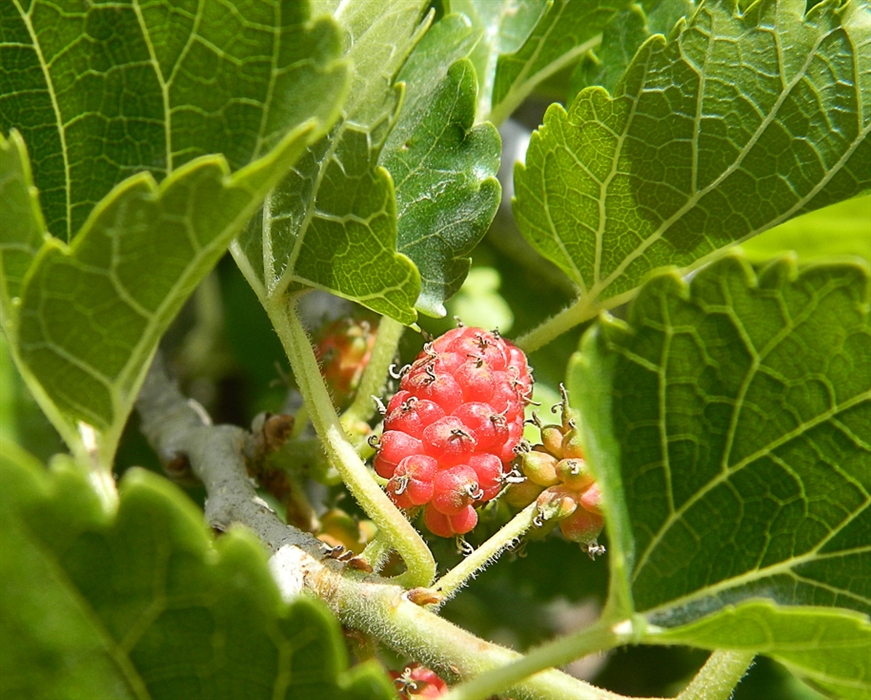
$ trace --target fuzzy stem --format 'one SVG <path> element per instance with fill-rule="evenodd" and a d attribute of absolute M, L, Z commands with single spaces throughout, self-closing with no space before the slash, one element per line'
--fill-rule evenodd
<path fill-rule="evenodd" d="M 600 299 L 598 295 L 601 289 L 588 291 L 567 308 L 544 321 L 538 326 L 515 340 L 516 345 L 528 353 L 533 352 L 548 344 L 557 337 L 573 328 L 594 318 L 601 312 L 618 306 L 627 302 L 637 294 L 637 288 L 614 297 Z"/>
<path fill-rule="evenodd" d="M 755 655 L 751 652 L 723 651 L 714 651 L 707 661 L 690 683 L 678 696 L 676 700 L 728 700 L 732 695 L 737 685 L 748 671 L 753 661 Z"/>
<path fill-rule="evenodd" d="M 595 316 L 599 309 L 591 295 L 585 294 L 570 306 L 553 316 L 547 319 L 535 328 L 515 340 L 516 345 L 527 353 L 531 353 L 546 345 L 560 335 Z"/>
<path fill-rule="evenodd" d="M 353 401 L 342 417 L 343 424 L 349 421 L 367 421 L 375 414 L 375 403 L 372 396 L 380 396 L 384 389 L 385 379 L 388 375 L 388 370 L 395 357 L 399 341 L 405 329 L 404 325 L 384 315 L 379 322 L 375 340 L 370 355 L 369 361 L 362 375 Z"/>
<path fill-rule="evenodd" d="M 372 566 L 374 571 L 379 572 L 392 548 L 389 541 L 383 535 L 380 530 L 361 552 L 360 557 L 366 561 Z"/>
<path fill-rule="evenodd" d="M 336 467 L 349 490 L 364 510 L 403 558 L 408 569 L 396 580 L 409 587 L 427 586 L 435 576 L 435 564 L 432 554 L 423 539 L 377 484 L 344 432 L 320 372 L 312 346 L 297 313 L 295 299 L 279 303 L 270 303 L 267 310 L 288 357 L 314 428 L 322 442 L 330 463 Z"/>
<path fill-rule="evenodd" d="M 484 700 L 492 695 L 521 682 L 529 683 L 549 672 L 547 669 L 564 664 L 586 655 L 616 647 L 628 641 L 625 636 L 603 622 L 599 622 L 571 636 L 558 639 L 530 652 L 512 663 L 481 674 L 455 687 L 445 696 L 444 700 Z M 592 698 L 618 698 L 622 696 L 591 687 L 589 694 L 565 697 Z"/>
<path fill-rule="evenodd" d="M 307 591 L 321 598 L 346 626 L 372 636 L 402 654 L 420 661 L 449 678 L 464 680 L 522 660 L 521 654 L 478 638 L 410 601 L 404 589 L 376 576 L 361 577 L 358 572 L 350 572 L 338 561 L 324 558 L 323 544 L 311 535 L 284 524 L 257 495 L 246 473 L 243 452 L 250 435 L 235 426 L 204 426 L 201 414 L 195 412 L 158 365 L 151 369 L 137 404 L 142 420 L 142 428 L 157 452 L 165 458 L 186 455 L 195 474 L 202 480 L 208 494 L 206 516 L 211 526 L 224 530 L 238 522 L 248 527 L 273 554 L 269 565 L 286 601 Z M 550 669 L 518 682 L 510 690 L 512 697 L 524 700 L 625 700 L 620 696 L 598 689 L 557 670 Z M 498 690 L 509 689 L 504 684 Z"/>
<path fill-rule="evenodd" d="M 432 590 L 442 597 L 444 602 L 453 597 L 478 571 L 482 570 L 496 559 L 506 547 L 532 527 L 537 510 L 537 503 L 533 502 L 517 514 L 491 537 L 431 586 Z"/>

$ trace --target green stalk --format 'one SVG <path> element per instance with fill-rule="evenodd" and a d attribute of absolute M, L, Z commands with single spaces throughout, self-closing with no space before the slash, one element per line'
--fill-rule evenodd
<path fill-rule="evenodd" d="M 721 650 L 713 652 L 707 661 L 683 692 L 678 695 L 676 700 L 730 700 L 737 685 L 747 672 L 755 656 L 754 652 L 742 652 Z"/>
<path fill-rule="evenodd" d="M 512 663 L 494 669 L 481 674 L 455 687 L 445 696 L 444 700 L 483 700 L 508 688 L 524 683 L 528 684 L 534 677 L 548 672 L 548 670 L 589 654 L 602 651 L 619 646 L 629 641 L 627 635 L 600 621 L 594 625 L 570 636 L 559 638 L 530 652 Z M 591 687 L 590 694 L 582 697 L 597 698 L 613 698 L 622 697 Z"/>
<path fill-rule="evenodd" d="M 544 321 L 539 325 L 514 341 L 525 353 L 531 353 L 546 345 L 560 335 L 583 323 L 595 317 L 601 312 L 618 306 L 628 301 L 637 294 L 637 288 L 616 296 L 600 300 L 598 296 L 602 289 L 594 289 L 585 293 L 567 308 Z"/>
<path fill-rule="evenodd" d="M 447 601 L 479 571 L 483 569 L 495 560 L 503 550 L 532 527 L 537 510 L 537 503 L 534 501 L 516 515 L 498 531 L 430 587 Z"/>
<path fill-rule="evenodd" d="M 375 481 L 344 432 L 320 372 L 312 346 L 296 310 L 296 299 L 271 302 L 267 310 L 288 357 L 314 428 L 322 443 L 330 463 L 338 470 L 345 484 L 363 509 L 402 557 L 407 567 L 406 572 L 397 578 L 397 582 L 409 587 L 427 586 L 435 576 L 435 562 L 429 549 L 419 534 L 394 505 Z"/>

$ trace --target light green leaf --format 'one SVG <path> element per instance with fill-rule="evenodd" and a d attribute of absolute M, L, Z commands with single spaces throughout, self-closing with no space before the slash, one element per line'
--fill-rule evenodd
<path fill-rule="evenodd" d="M 819 3 L 804 17 L 804 0 L 760 1 L 740 16 L 726 0 L 713 0 L 702 5 L 684 31 L 670 42 L 653 36 L 639 52 L 611 97 L 599 87 L 582 91 L 568 112 L 552 104 L 539 131 L 533 134 L 524 167 L 516 168 L 514 213 L 525 236 L 541 252 L 559 265 L 579 288 L 592 314 L 634 291 L 651 269 L 670 264 L 689 270 L 721 254 L 722 249 L 795 216 L 853 196 L 871 186 L 871 100 L 871 25 L 867 0 L 853 0 L 841 8 L 834 2 Z"/>
<path fill-rule="evenodd" d="M 336 58 L 339 47 L 336 27 L 328 17 L 310 22 L 307 1 L 285 0 L 276 3 L 179 1 L 90 3 L 12 0 L 0 4 L 0 62 L 6 68 L 0 96 L 0 134 L 17 128 L 30 147 L 34 178 L 50 232 L 69 242 L 101 198 L 114 186 L 134 173 L 148 170 L 159 180 L 173 169 L 201 155 L 223 153 L 234 171 L 270 150 L 286 133 L 312 117 L 331 124 L 347 87 L 347 66 Z"/>
<path fill-rule="evenodd" d="M 675 273 L 658 276 L 645 285 L 630 310 L 628 323 L 607 321 L 585 336 L 582 351 L 573 360 L 568 380 L 572 398 L 581 410 L 590 464 L 599 478 L 607 505 L 612 561 L 612 607 L 618 615 L 644 614 L 653 624 L 670 627 L 685 624 L 732 604 L 762 596 L 782 605 L 836 607 L 871 613 L 869 561 L 871 545 L 871 289 L 867 265 L 813 265 L 798 271 L 789 260 L 775 262 L 757 276 L 743 258 L 731 255 L 699 272 L 688 286 Z"/>
<path fill-rule="evenodd" d="M 396 201 L 390 174 L 378 164 L 379 154 L 396 116 L 401 99 L 401 89 L 394 85 L 396 75 L 427 24 L 420 21 L 425 3 L 420 0 L 405 0 L 391 3 L 343 3 L 335 8 L 335 18 L 344 33 L 344 54 L 354 65 L 351 91 L 338 123 L 325 138 L 313 145 L 266 202 L 262 216 L 253 222 L 232 250 L 237 261 L 263 303 L 279 303 L 285 293 L 311 287 L 326 289 L 407 324 L 415 321 L 414 305 L 420 290 L 420 275 L 410 259 L 396 252 Z M 334 9 L 329 2 L 320 9 Z"/>
<path fill-rule="evenodd" d="M 108 517 L 78 471 L 61 468 L 47 474 L 33 459 L 4 445 L 0 453 L 0 537 L 0 647 L 0 694 L 4 697 L 55 698 L 122 698 L 251 699 L 264 698 L 362 700 L 394 697 L 384 673 L 369 665 L 349 671 L 337 623 L 321 604 L 307 598 L 284 606 L 267 568 L 261 545 L 244 530 L 231 530 L 214 543 L 206 533 L 201 514 L 174 485 L 144 470 L 130 470 L 122 481 L 118 514 Z"/>
<path fill-rule="evenodd" d="M 3 298 L 7 332 L 24 378 L 51 421 L 74 450 L 78 444 L 78 422 L 87 423 L 99 432 L 97 448 L 104 464 L 109 464 L 148 364 L 162 334 L 199 281 L 207 274 L 268 192 L 297 159 L 309 142 L 316 125 L 310 122 L 295 129 L 269 154 L 231 176 L 223 156 L 207 156 L 191 162 L 172 172 L 159 186 L 148 173 L 133 176 L 115 188 L 96 208 L 71 246 L 49 237 L 31 265 L 16 303 Z M 1 175 L 4 180 L 20 179 L 29 187 L 24 158 L 17 161 L 18 169 Z M 7 270 L 6 237 L 0 251 L 0 269 Z M 13 245 L 20 236 L 11 235 Z"/>
<path fill-rule="evenodd" d="M 742 249 L 750 260 L 761 263 L 779 255 L 795 252 L 801 261 L 837 255 L 859 256 L 871 261 L 871 196 L 866 195 L 841 202 L 794 218 L 742 244 Z"/>
<path fill-rule="evenodd" d="M 416 304 L 418 309 L 431 316 L 445 316 L 444 301 L 458 291 L 470 268 L 469 254 L 487 230 L 499 205 L 501 190 L 496 174 L 499 166 L 500 140 L 496 128 L 489 124 L 474 126 L 476 82 L 472 64 L 464 58 L 479 38 L 464 15 L 448 15 L 430 29 L 412 53 L 398 77 L 407 86 L 403 108 L 381 155 L 381 163 L 392 175 L 396 188 L 398 224 L 398 251 L 413 260 L 421 275 L 421 291 Z"/>
<path fill-rule="evenodd" d="M 572 73 L 567 103 L 571 104 L 579 92 L 586 87 L 598 85 L 613 93 L 620 79 L 639 48 L 651 35 L 660 34 L 668 37 L 678 21 L 691 15 L 695 8 L 694 0 L 660 0 L 646 13 L 640 4 L 632 4 L 613 16 L 603 29 L 600 47 L 584 56 Z"/>
<path fill-rule="evenodd" d="M 569 0 L 555 0 L 549 10 L 540 20 L 519 50 L 499 56 L 497 64 L 490 109 L 487 118 L 498 124 L 508 117 L 532 91 L 537 85 L 560 70 L 571 65 L 600 43 L 603 29 L 615 14 L 622 10 L 629 4 L 628 0 L 586 0 L 582 3 Z"/>
<path fill-rule="evenodd" d="M 770 655 L 813 686 L 834 697 L 861 700 L 871 695 L 871 624 L 867 616 L 843 610 L 829 610 L 813 607 L 781 607 L 767 601 L 748 601 L 735 606 L 728 606 L 719 612 L 685 626 L 648 632 L 642 642 L 656 644 L 682 643 L 714 650 L 721 649 L 755 652 Z"/>

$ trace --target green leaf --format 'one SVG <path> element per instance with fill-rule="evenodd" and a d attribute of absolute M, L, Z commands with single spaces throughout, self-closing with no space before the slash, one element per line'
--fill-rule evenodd
<path fill-rule="evenodd" d="M 48 228 L 58 239 L 71 240 L 98 201 L 114 186 L 138 171 L 149 170 L 158 180 L 193 158 L 223 152 L 234 171 L 267 152 L 289 131 L 312 117 L 331 124 L 347 87 L 347 66 L 336 58 L 340 42 L 335 25 L 327 18 L 309 21 L 308 3 L 292 0 L 270 3 L 202 3 L 195 0 L 144 3 L 122 0 L 110 4 L 13 0 L 0 4 L 0 62 L 5 68 L 0 86 L 0 134 L 17 128 L 30 147 L 35 185 L 39 188 Z"/>
<path fill-rule="evenodd" d="M 868 617 L 844 610 L 829 610 L 812 607 L 780 607 L 768 601 L 750 601 L 734 606 L 728 606 L 719 612 L 688 625 L 661 631 L 652 631 L 644 637 L 644 643 L 665 644 L 683 643 L 714 650 L 719 649 L 756 652 L 770 655 L 813 686 L 834 697 L 861 700 L 871 695 L 871 624 Z"/>
<path fill-rule="evenodd" d="M 391 3 L 321 3 L 321 9 L 336 10 L 335 18 L 344 33 L 344 54 L 354 65 L 351 90 L 338 123 L 327 136 L 311 146 L 303 158 L 267 200 L 262 217 L 252 222 L 233 249 L 235 259 L 263 303 L 280 303 L 285 293 L 313 287 L 327 290 L 408 324 L 415 321 L 414 305 L 420 290 L 420 275 L 411 260 L 396 252 L 396 201 L 390 174 L 378 164 L 379 154 L 396 116 L 401 99 L 401 88 L 394 85 L 395 76 L 427 25 L 419 23 L 425 3 L 420 0 L 405 0 Z"/>
<path fill-rule="evenodd" d="M 796 253 L 801 261 L 838 255 L 848 255 L 862 257 L 871 261 L 871 244 L 869 240 L 871 233 L 871 196 L 866 195 L 835 204 L 792 219 L 742 244 L 742 249 L 751 261 L 761 263 L 783 254 Z"/>
<path fill-rule="evenodd" d="M 464 58 L 480 37 L 463 15 L 448 15 L 430 29 L 412 53 L 398 77 L 406 86 L 403 108 L 381 155 L 381 161 L 395 181 L 398 219 L 398 251 L 411 259 L 421 273 L 421 291 L 416 304 L 418 309 L 431 316 L 445 316 L 444 301 L 458 291 L 470 268 L 469 254 L 485 234 L 499 205 L 501 190 L 496 174 L 499 167 L 500 137 L 491 123 L 474 126 L 476 81 L 473 65 Z"/>
<path fill-rule="evenodd" d="M 501 54 L 512 53 L 520 50 L 532 32 L 553 5 L 553 0 L 451 0 L 450 7 L 452 11 L 465 14 L 481 37 L 474 50 L 469 57 L 473 64 L 478 81 L 478 121 L 488 120 L 492 105 L 492 96 L 498 61 Z"/>
<path fill-rule="evenodd" d="M 516 168 L 514 213 L 528 241 L 567 272 L 591 308 L 611 305 L 635 290 L 649 271 L 671 263 L 688 271 L 719 255 L 724 248 L 795 216 L 856 195 L 871 186 L 871 76 L 867 49 L 871 39 L 867 0 L 855 0 L 841 7 L 831 1 L 818 4 L 804 17 L 804 0 L 756 2 L 744 15 L 738 15 L 727 0 L 713 0 L 702 5 L 684 31 L 670 43 L 655 35 L 642 46 L 612 97 L 599 87 L 582 91 L 567 114 L 558 104 L 548 108 L 543 127 L 533 134 L 525 165 Z"/>
<path fill-rule="evenodd" d="M 539 83 L 560 70 L 572 65 L 586 53 L 600 43 L 603 29 L 614 15 L 629 4 L 627 0 L 587 0 L 581 3 L 568 0 L 555 0 L 549 10 L 540 20 L 519 50 L 498 56 L 490 110 L 488 118 L 499 124 L 514 111 Z"/>
<path fill-rule="evenodd" d="M 36 190 L 33 186 L 29 162 L 25 145 L 19 133 L 13 131 L 8 141 L 0 131 L 0 219 L 4 222 L 3 235 L 0 241 L 0 325 L 6 329 L 13 299 L 18 297 L 26 274 L 44 240 L 45 225 L 39 205 Z"/>
<path fill-rule="evenodd" d="M 7 330 L 27 385 L 68 444 L 76 450 L 80 420 L 94 427 L 100 434 L 97 447 L 105 465 L 109 463 L 158 340 L 195 286 L 211 269 L 268 192 L 297 159 L 311 138 L 315 123 L 300 125 L 267 155 L 231 176 L 223 156 L 206 156 L 173 171 L 159 186 L 148 173 L 133 176 L 115 188 L 96 208 L 71 246 L 49 237 L 29 269 L 17 304 L 3 298 Z M 17 170 L 2 174 L 3 181 L 21 179 L 29 187 L 24 159 L 17 160 Z M 6 237 L 0 251 L 0 268 L 7 271 Z M 12 244 L 22 236 L 12 233 Z M 5 199 L 0 212 L 5 213 Z"/>
<path fill-rule="evenodd" d="M 695 8 L 694 0 L 659 0 L 647 14 L 640 4 L 632 4 L 613 16 L 603 30 L 600 48 L 586 54 L 573 71 L 570 83 L 567 103 L 570 104 L 581 90 L 587 87 L 598 85 L 613 93 L 620 79 L 641 45 L 652 35 L 661 34 L 668 37 L 678 21 L 691 15 Z"/>
<path fill-rule="evenodd" d="M 231 530 L 214 543 L 206 533 L 201 514 L 174 485 L 144 470 L 129 470 L 121 483 L 120 506 L 116 515 L 107 516 L 78 472 L 61 467 L 47 474 L 31 458 L 4 445 L 0 453 L 2 545 L 0 551 L 0 693 L 4 697 L 57 698 L 283 698 L 390 699 L 394 695 L 385 675 L 369 665 L 349 672 L 337 622 L 320 603 L 304 597 L 289 607 L 283 604 L 269 573 L 261 545 L 244 530 Z"/>
<path fill-rule="evenodd" d="M 813 265 L 798 271 L 790 260 L 777 261 L 757 276 L 743 258 L 731 255 L 699 272 L 689 286 L 675 274 L 660 275 L 644 286 L 630 310 L 628 323 L 607 320 L 585 336 L 582 352 L 573 360 L 567 384 L 582 413 L 590 463 L 600 480 L 607 507 L 612 559 L 612 605 L 620 616 L 641 612 L 654 624 L 672 628 L 747 599 L 764 596 L 781 605 L 839 607 L 870 613 L 868 557 L 871 553 L 871 289 L 867 265 Z"/>

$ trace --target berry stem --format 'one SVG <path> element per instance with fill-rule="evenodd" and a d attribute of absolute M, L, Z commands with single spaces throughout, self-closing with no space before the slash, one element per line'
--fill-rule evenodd
<path fill-rule="evenodd" d="M 596 317 L 600 312 L 623 304 L 633 296 L 637 289 L 618 296 L 599 301 L 596 293 L 590 292 L 584 294 L 569 306 L 543 322 L 514 341 L 516 345 L 528 354 L 540 349 L 564 333 L 579 325 Z"/>
<path fill-rule="evenodd" d="M 384 315 L 379 322 L 374 344 L 370 353 L 369 361 L 361 376 L 359 385 L 352 403 L 344 413 L 342 417 L 343 424 L 356 421 L 367 421 L 374 415 L 376 404 L 371 396 L 381 396 L 384 390 L 385 382 L 390 364 L 394 361 L 399 341 L 405 329 L 404 325 Z"/>
<path fill-rule="evenodd" d="M 755 656 L 752 652 L 718 650 L 712 653 L 706 662 L 686 688 L 677 696 L 676 700 L 727 700 L 731 698 L 736 686 L 747 672 Z"/>
<path fill-rule="evenodd" d="M 531 651 L 525 656 L 509 664 L 490 670 L 454 687 L 442 700 L 484 700 L 546 669 L 563 665 L 586 655 L 611 649 L 631 641 L 630 636 L 617 630 L 617 626 L 612 626 L 601 620 L 575 634 L 559 638 L 543 646 Z M 587 697 L 599 700 L 621 697 L 592 687 L 593 692 Z"/>
<path fill-rule="evenodd" d="M 346 485 L 363 509 L 402 557 L 407 567 L 406 572 L 397 578 L 397 583 L 410 587 L 427 586 L 435 575 L 435 562 L 429 549 L 419 534 L 390 500 L 374 479 L 344 432 L 319 369 L 312 345 L 298 315 L 295 298 L 279 301 L 271 301 L 266 308 L 282 343 L 293 370 L 312 424 L 322 443 L 330 463 L 336 467 Z"/>
<path fill-rule="evenodd" d="M 392 548 L 389 541 L 385 538 L 379 530 L 361 553 L 360 557 L 369 563 L 372 567 L 374 572 L 379 573 L 385 562 L 389 553 Z"/>
<path fill-rule="evenodd" d="M 537 511 L 537 503 L 534 501 L 518 513 L 492 536 L 457 565 L 432 585 L 432 590 L 442 597 L 444 603 L 451 598 L 479 571 L 485 568 L 497 558 L 514 541 L 519 538 L 534 525 L 534 521 Z"/>

